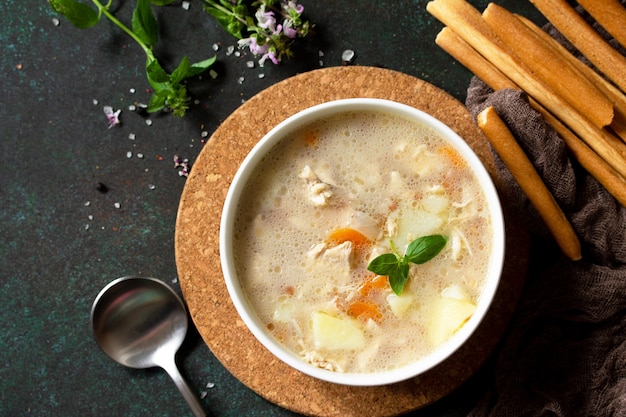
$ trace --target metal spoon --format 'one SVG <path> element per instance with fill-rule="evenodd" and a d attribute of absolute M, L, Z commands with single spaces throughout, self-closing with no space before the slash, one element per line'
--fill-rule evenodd
<path fill-rule="evenodd" d="M 104 352 L 118 363 L 133 368 L 161 367 L 169 374 L 191 408 L 196 417 L 207 417 L 201 404 L 181 375 L 175 361 L 175 356 L 185 337 L 188 327 L 187 313 L 183 303 L 176 293 L 163 282 L 153 278 L 128 276 L 116 279 L 103 288 L 94 301 L 91 311 L 91 320 L 95 338 Z"/>

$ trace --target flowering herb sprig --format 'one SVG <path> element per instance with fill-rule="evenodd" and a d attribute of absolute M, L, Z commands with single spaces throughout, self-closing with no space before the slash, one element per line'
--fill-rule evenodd
<path fill-rule="evenodd" d="M 428 262 L 438 254 L 447 243 L 447 239 L 441 235 L 430 235 L 418 238 L 411 242 L 408 246 L 404 255 L 400 255 L 393 242 L 391 242 L 392 253 L 382 254 L 371 261 L 368 266 L 369 270 L 379 275 L 388 276 L 390 285 L 392 289 L 397 295 L 401 294 L 408 279 L 410 266 L 410 263 L 421 264 Z"/>
<path fill-rule="evenodd" d="M 259 65 L 263 66 L 267 58 L 275 64 L 279 64 L 284 56 L 289 57 L 293 55 L 291 48 L 296 38 L 306 37 L 311 27 L 310 23 L 302 18 L 304 7 L 295 0 L 204 0 L 206 11 L 217 19 L 218 23 L 230 34 L 239 40 L 238 45 L 243 48 L 248 47 L 252 54 L 260 56 Z"/>
<path fill-rule="evenodd" d="M 152 49 L 158 39 L 158 25 L 150 5 L 163 6 L 171 3 L 175 0 L 138 0 L 132 16 L 132 28 L 127 27 L 110 12 L 111 0 L 104 4 L 97 0 L 91 0 L 97 10 L 77 0 L 48 0 L 53 9 L 67 18 L 74 26 L 83 29 L 95 26 L 104 16 L 117 26 L 137 43 L 146 54 L 146 74 L 153 91 L 147 110 L 151 112 L 156 112 L 166 108 L 176 116 L 183 117 L 189 106 L 189 98 L 183 81 L 208 69 L 215 61 L 215 56 L 211 58 L 192 64 L 185 55 L 175 70 L 170 75 L 165 71 L 155 56 Z"/>

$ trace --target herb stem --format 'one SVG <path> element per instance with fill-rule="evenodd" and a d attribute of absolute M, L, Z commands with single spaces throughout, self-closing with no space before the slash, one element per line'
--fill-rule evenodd
<path fill-rule="evenodd" d="M 110 13 L 108 9 L 112 3 L 112 0 L 110 0 L 105 6 L 97 0 L 92 0 L 98 9 L 100 13 L 104 14 L 108 19 L 116 25 L 129 36 L 138 43 L 146 54 L 148 59 L 148 64 L 156 59 L 150 47 L 147 46 L 136 34 L 120 21 L 112 14 Z"/>
<path fill-rule="evenodd" d="M 204 0 L 204 2 L 215 8 L 222 12 L 235 18 L 239 21 L 244 24 L 247 24 L 246 20 L 244 19 L 236 13 L 218 3 L 211 0 Z"/>

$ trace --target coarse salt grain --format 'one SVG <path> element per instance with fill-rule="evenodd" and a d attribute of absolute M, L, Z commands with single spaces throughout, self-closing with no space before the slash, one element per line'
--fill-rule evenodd
<path fill-rule="evenodd" d="M 153 122 L 152 121 L 151 119 L 146 119 L 145 123 L 147 124 L 145 125 L 151 126 Z"/>
<path fill-rule="evenodd" d="M 134 133 L 130 133 L 128 136 L 128 137 L 130 140 L 134 140 L 136 139 L 136 135 Z"/>
<path fill-rule="evenodd" d="M 144 158 L 144 154 L 142 153 L 137 153 L 137 158 L 142 159 Z"/>
<path fill-rule="evenodd" d="M 354 59 L 355 53 L 353 50 L 347 49 L 348 50 L 344 50 L 342 54 L 342 61 L 345 63 L 350 63 Z"/>
<path fill-rule="evenodd" d="M 132 158 L 132 154 L 133 155 L 131 151 L 128 151 L 126 155 L 127 158 Z"/>
<path fill-rule="evenodd" d="M 189 10 L 190 8 L 190 2 L 188 1 L 183 1 L 182 4 L 182 8 L 185 10 Z"/>
<path fill-rule="evenodd" d="M 215 43 L 212 45 L 212 49 L 215 51 L 218 51 L 220 47 L 219 48 L 219 44 Z"/>
<path fill-rule="evenodd" d="M 246 64 L 248 68 L 254 68 L 255 64 L 254 61 L 250 61 L 252 60 L 248 61 L 247 60 Z"/>
<path fill-rule="evenodd" d="M 117 210 L 118 209 L 122 206 L 121 205 L 119 202 L 115 202 L 117 203 L 114 203 L 114 206 Z"/>

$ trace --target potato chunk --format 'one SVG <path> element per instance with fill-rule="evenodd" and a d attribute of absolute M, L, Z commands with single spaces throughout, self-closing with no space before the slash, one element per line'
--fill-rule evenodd
<path fill-rule="evenodd" d="M 407 209 L 405 214 L 398 221 L 396 234 L 393 239 L 398 248 L 404 249 L 410 242 L 419 237 L 434 234 L 440 232 L 444 224 L 445 220 L 442 216 L 444 214 L 439 214 L 428 212 L 424 210 L 413 210 Z"/>
<path fill-rule="evenodd" d="M 412 304 L 414 300 L 413 296 L 409 294 L 405 293 L 399 296 L 394 293 L 390 293 L 386 298 L 387 301 L 391 310 L 396 317 L 403 317 L 409 308 Z"/>
<path fill-rule="evenodd" d="M 366 340 L 360 325 L 356 320 L 346 317 L 337 317 L 324 312 L 315 312 L 312 316 L 313 337 L 316 349 L 323 349 L 336 350 L 340 349 L 347 350 L 359 349 L 364 346 Z"/>
<path fill-rule="evenodd" d="M 476 310 L 476 306 L 468 300 L 463 300 L 455 298 L 447 298 L 441 297 L 435 303 L 429 327 L 429 335 L 431 342 L 434 346 L 440 345 L 447 341 L 454 333 L 460 329 Z"/>

